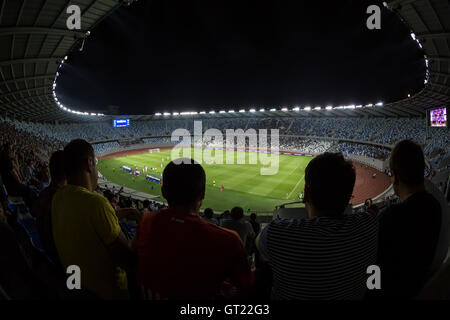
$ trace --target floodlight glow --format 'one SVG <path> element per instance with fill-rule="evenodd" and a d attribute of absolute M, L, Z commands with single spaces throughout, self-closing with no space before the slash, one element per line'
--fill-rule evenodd
<path fill-rule="evenodd" d="M 411 33 L 411 36 L 413 40 L 416 40 L 416 35 L 413 33 Z"/>
<path fill-rule="evenodd" d="M 380 102 L 375 105 L 377 106 L 383 106 L 383 102 Z"/>
<path fill-rule="evenodd" d="M 210 111 L 209 114 L 215 114 L 215 111 Z"/>
<path fill-rule="evenodd" d="M 334 108 L 332 106 L 328 106 L 327 105 L 326 110 L 331 110 Z"/>
<path fill-rule="evenodd" d="M 264 109 L 263 108 L 258 111 L 263 112 L 266 110 Z"/>
<path fill-rule="evenodd" d="M 242 109 L 238 111 L 241 113 L 245 113 L 245 109 Z"/>
<path fill-rule="evenodd" d="M 193 115 L 197 115 L 199 113 L 195 112 L 191 112 L 188 114 Z"/>
<path fill-rule="evenodd" d="M 311 107 L 305 107 L 304 110 L 307 111 L 311 111 Z"/>
<path fill-rule="evenodd" d="M 360 105 L 357 105 L 356 108 L 362 108 L 364 106 Z"/>
<path fill-rule="evenodd" d="M 166 112 L 165 111 L 164 116 L 170 116 L 170 113 Z"/>
<path fill-rule="evenodd" d="M 205 113 L 207 112 L 204 111 L 200 112 L 200 114 L 207 114 Z"/>
<path fill-rule="evenodd" d="M 317 106 L 319 107 L 315 107 L 314 110 L 321 110 L 321 107 Z"/>
<path fill-rule="evenodd" d="M 274 108 L 270 109 L 271 112 L 275 112 L 276 110 L 277 109 Z"/>
<path fill-rule="evenodd" d="M 68 56 L 65 56 L 64 59 L 66 62 L 68 60 Z"/>
<path fill-rule="evenodd" d="M 173 112 L 172 114 L 173 116 L 177 116 L 180 114 L 177 112 Z"/>
<path fill-rule="evenodd" d="M 159 113 L 155 113 L 155 116 L 161 116 L 163 114 Z"/>
<path fill-rule="evenodd" d="M 219 111 L 220 114 L 222 114 L 226 112 L 222 110 L 223 111 Z"/>
<path fill-rule="evenodd" d="M 250 108 L 249 112 L 253 113 L 257 111 L 255 109 L 251 109 Z"/>
<path fill-rule="evenodd" d="M 236 111 L 232 110 L 229 110 L 228 113 L 234 113 Z"/>
<path fill-rule="evenodd" d="M 301 109 L 299 107 L 295 107 L 294 109 L 293 107 L 293 111 L 298 111 Z"/>
<path fill-rule="evenodd" d="M 285 112 L 288 111 L 288 108 L 285 107 L 280 110 Z"/>

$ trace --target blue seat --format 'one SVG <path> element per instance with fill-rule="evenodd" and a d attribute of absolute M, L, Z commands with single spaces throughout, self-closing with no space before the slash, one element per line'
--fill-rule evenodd
<path fill-rule="evenodd" d="M 20 197 L 14 197 L 8 196 L 8 209 L 14 214 L 18 216 L 21 214 L 25 214 L 29 213 L 29 209 L 25 204 L 22 198 Z"/>
<path fill-rule="evenodd" d="M 128 239 L 128 240 L 132 240 L 136 231 L 136 228 L 132 227 L 127 223 L 122 221 L 120 221 L 119 224 L 121 227 L 121 228 L 125 235 Z"/>

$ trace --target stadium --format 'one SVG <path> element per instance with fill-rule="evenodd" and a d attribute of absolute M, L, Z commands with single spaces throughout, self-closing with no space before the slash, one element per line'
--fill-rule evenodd
<path fill-rule="evenodd" d="M 354 167 L 355 181 L 345 211 L 347 215 L 360 214 L 372 206 L 381 211 L 403 201 L 392 179 L 391 152 L 400 141 L 409 140 L 421 147 L 425 159 L 424 188 L 439 201 L 442 215 L 436 248 L 426 283 L 430 285 L 432 298 L 440 299 L 433 290 L 434 281 L 443 285 L 446 299 L 450 299 L 449 262 L 447 253 L 449 248 L 450 142 L 447 114 L 450 104 L 450 4 L 444 0 L 395 0 L 385 2 L 382 10 L 389 10 L 410 32 L 409 39 L 423 55 L 423 64 L 426 69 L 423 87 L 417 92 L 394 102 L 373 101 L 362 104 L 338 105 L 318 105 L 313 102 L 305 105 L 192 107 L 186 111 L 163 107 L 150 113 L 134 114 L 95 109 L 85 110 L 65 103 L 67 94 L 59 96 L 59 87 L 73 55 L 88 45 L 91 34 L 110 16 L 122 8 L 135 5 L 135 1 L 99 0 L 75 0 L 81 11 L 82 29 L 69 30 L 67 22 L 68 7 L 74 1 L 47 0 L 37 1 L 3 0 L 0 7 L 0 125 L 2 152 L 2 208 L 0 218 L 5 225 L 4 239 L 11 234 L 12 243 L 5 241 L 3 245 L 20 250 L 17 269 L 2 266 L 0 280 L 0 297 L 5 300 L 42 298 L 55 299 L 115 299 L 119 297 L 96 289 L 72 291 L 66 289 L 65 272 L 61 273 L 40 233 L 39 218 L 33 211 L 33 206 L 41 191 L 52 183 L 49 166 L 50 159 L 55 151 L 65 149 L 74 139 L 82 139 L 92 146 L 98 169 L 98 184 L 93 190 L 111 202 L 116 212 L 130 210 L 117 217 L 121 231 L 131 246 L 142 217 L 135 217 L 135 212 L 168 210 L 172 205 L 168 201 L 163 175 L 170 162 L 179 158 L 192 158 L 202 165 L 205 173 L 204 196 L 197 210 L 203 219 L 208 208 L 214 210 L 211 218 L 222 228 L 220 222 L 237 207 L 241 209 L 244 221 L 254 214 L 262 228 L 277 219 L 309 219 L 306 170 L 324 153 L 340 153 Z M 331 289 L 329 296 L 313 289 L 308 297 L 307 290 L 288 288 L 277 263 L 271 262 L 274 283 L 260 282 L 273 289 L 272 295 L 282 299 L 360 299 L 359 289 L 348 294 L 351 288 Z M 187 296 L 181 289 L 178 297 L 186 299 L 204 297 L 199 291 Z M 78 263 L 68 263 L 58 244 L 56 251 L 64 266 Z M 250 267 L 259 270 L 253 250 L 249 255 Z M 130 287 L 132 272 L 127 272 L 130 292 L 128 298 L 134 297 Z M 55 200 L 50 203 L 53 226 Z M 33 271 L 23 277 L 20 267 Z M 8 261 L 10 249 L 1 258 Z M 427 286 L 424 282 L 414 297 Z M 20 184 L 12 183 L 16 177 L 21 180 Z M 245 247 L 253 244 L 242 239 Z M 292 275 L 291 281 L 302 281 Z M 273 239 L 279 236 L 274 230 Z"/>

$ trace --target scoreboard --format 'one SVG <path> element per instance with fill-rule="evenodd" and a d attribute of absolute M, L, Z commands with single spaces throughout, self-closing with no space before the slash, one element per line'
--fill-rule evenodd
<path fill-rule="evenodd" d="M 130 125 L 130 119 L 117 119 L 113 120 L 113 127 L 129 127 Z"/>
<path fill-rule="evenodd" d="M 445 107 L 440 107 L 442 108 L 430 109 L 427 115 L 430 127 L 437 127 L 446 128 L 447 126 L 447 108 Z"/>

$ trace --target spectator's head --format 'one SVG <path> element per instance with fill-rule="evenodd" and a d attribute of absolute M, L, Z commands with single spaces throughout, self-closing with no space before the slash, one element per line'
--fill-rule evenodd
<path fill-rule="evenodd" d="M 252 213 L 250 216 L 250 220 L 255 221 L 256 221 L 256 217 L 257 217 L 255 213 Z"/>
<path fill-rule="evenodd" d="M 371 207 L 373 203 L 371 198 L 369 198 L 365 200 L 364 206 L 366 209 Z"/>
<path fill-rule="evenodd" d="M 213 210 L 210 208 L 206 208 L 204 211 L 204 217 L 208 219 L 212 219 L 214 214 Z"/>
<path fill-rule="evenodd" d="M 146 200 L 143 201 L 143 207 L 148 209 L 150 206 L 150 201 L 146 199 Z"/>
<path fill-rule="evenodd" d="M 68 183 L 76 185 L 80 185 L 85 187 L 92 192 L 97 186 L 98 179 L 97 162 L 93 148 L 87 141 L 81 139 L 77 139 L 71 141 L 64 149 L 64 162 L 66 175 Z"/>
<path fill-rule="evenodd" d="M 114 202 L 115 198 L 111 191 L 106 189 L 103 193 L 104 197 L 108 199 L 108 200 L 112 205 Z"/>
<path fill-rule="evenodd" d="M 326 216 L 337 217 L 342 216 L 352 196 L 354 186 L 356 178 L 355 170 L 351 162 L 345 160 L 342 154 L 338 153 L 324 153 L 313 159 L 308 165 L 305 170 L 305 177 L 304 202 L 310 217 L 317 216 Z"/>
<path fill-rule="evenodd" d="M 242 208 L 240 207 L 236 207 L 232 208 L 230 215 L 232 219 L 237 220 L 242 219 L 244 215 L 244 212 Z"/>
<path fill-rule="evenodd" d="M 60 187 L 61 186 L 65 185 L 67 182 L 65 171 L 64 160 L 64 153 L 62 150 L 58 150 L 51 155 L 49 163 L 50 172 L 52 185 Z"/>
<path fill-rule="evenodd" d="M 125 207 L 127 208 L 131 208 L 133 205 L 132 199 L 130 198 L 129 198 L 125 200 L 124 203 Z"/>
<path fill-rule="evenodd" d="M 206 177 L 205 172 L 201 165 L 189 158 L 182 158 L 171 162 L 166 166 L 163 172 L 162 183 L 162 195 L 167 200 L 169 207 L 178 206 L 182 206 L 190 210 L 193 209 L 197 212 L 205 195 L 205 187 Z"/>
<path fill-rule="evenodd" d="M 392 180 L 395 193 L 403 200 L 402 197 L 408 193 L 408 190 L 423 188 L 424 183 L 425 161 L 423 152 L 421 147 L 413 141 L 407 140 L 403 140 L 397 144 L 391 152 L 390 161 L 391 178 Z"/>

